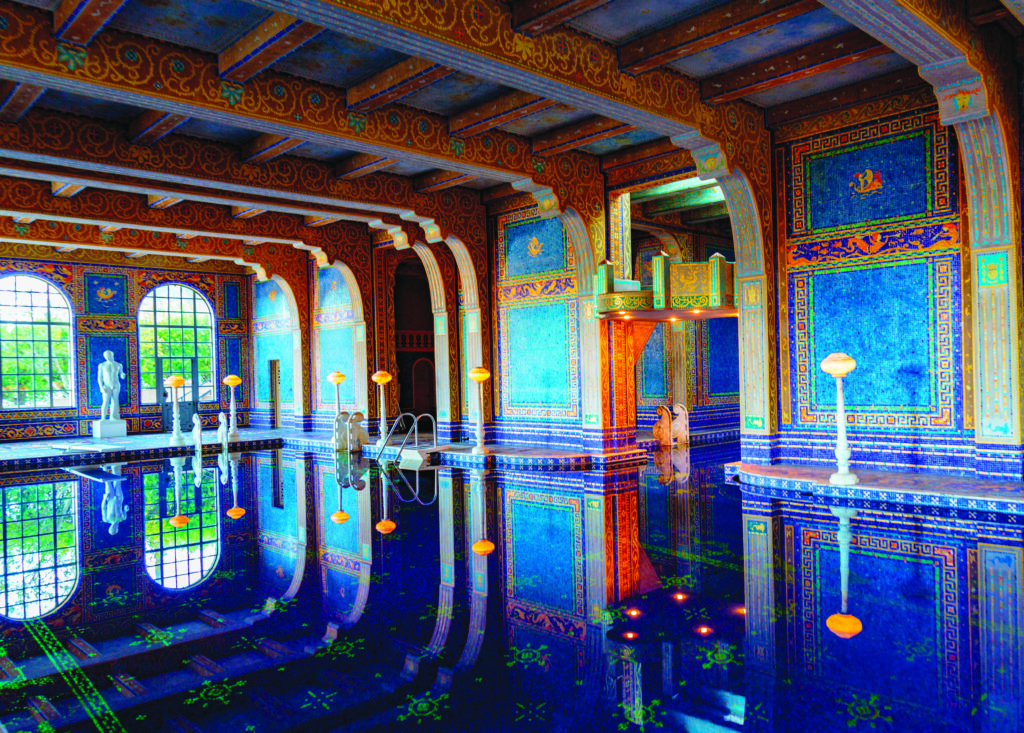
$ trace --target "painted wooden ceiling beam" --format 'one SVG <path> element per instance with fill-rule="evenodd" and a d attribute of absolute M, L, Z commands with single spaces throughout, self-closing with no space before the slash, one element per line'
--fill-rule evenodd
<path fill-rule="evenodd" d="M 512 4 L 512 26 L 514 31 L 532 36 L 536 36 L 606 4 L 609 0 L 514 0 Z"/>
<path fill-rule="evenodd" d="M 727 102 L 758 92 L 770 89 L 824 72 L 833 70 L 889 52 L 887 48 L 865 32 L 855 29 L 744 66 L 703 80 L 701 84 L 701 96 L 704 101 L 713 104 Z"/>
<path fill-rule="evenodd" d="M 482 133 L 556 106 L 559 103 L 522 91 L 514 91 L 479 105 L 449 118 L 449 133 L 454 136 L 467 137 Z"/>
<path fill-rule="evenodd" d="M 86 186 L 80 184 L 63 181 L 51 181 L 51 192 L 53 196 L 63 198 L 70 198 L 84 190 Z"/>
<path fill-rule="evenodd" d="M 349 109 L 362 113 L 374 110 L 403 98 L 453 74 L 454 70 L 440 64 L 420 58 L 409 58 L 347 89 L 347 101 Z"/>
<path fill-rule="evenodd" d="M 262 209 L 254 206 L 232 206 L 231 208 L 232 216 L 237 219 L 250 219 L 260 215 L 266 213 L 266 209 Z"/>
<path fill-rule="evenodd" d="M 256 221 L 236 219 L 225 206 L 188 200 L 169 212 L 150 209 L 145 195 L 91 188 L 74 199 L 57 201 L 51 197 L 47 182 L 0 175 L 0 229 L 4 239 L 29 242 L 48 238 L 73 246 L 80 245 L 129 251 L 226 258 L 241 254 L 243 244 L 256 241 L 312 249 L 370 241 L 370 232 L 364 224 L 344 221 L 314 228 L 305 226 L 303 217 L 279 212 L 267 212 Z M 36 222 L 19 232 L 12 231 L 14 224 L 27 217 Z M 182 246 L 181 240 L 188 240 L 187 248 Z"/>
<path fill-rule="evenodd" d="M 543 195 L 559 183 L 560 170 L 556 165 L 540 171 L 533 165 L 528 139 L 497 130 L 452 145 L 447 130 L 447 117 L 406 107 L 375 111 L 362 116 L 345 108 L 345 90 L 267 69 L 242 86 L 219 78 L 215 55 L 127 33 L 103 31 L 90 44 L 87 55 L 72 55 L 57 63 L 58 44 L 50 32 L 51 15 L 35 8 L 0 0 L 0 10 L 10 21 L 0 48 L 0 77 L 101 100 L 148 109 L 157 108 L 185 116 L 251 129 L 257 119 L 261 130 L 355 152 L 376 153 L 433 168 L 455 169 L 505 182 L 514 182 Z M 168 59 L 168 68 L 179 61 L 188 71 L 172 83 L 134 79 L 127 52 L 130 48 L 141 58 Z M 371 196 L 390 212 L 405 208 L 382 192 Z M 494 153 L 501 149 L 500 161 Z"/>
<path fill-rule="evenodd" d="M 128 0 L 63 0 L 54 13 L 54 35 L 58 40 L 84 47 L 88 45 Z"/>
<path fill-rule="evenodd" d="M 767 127 L 774 127 L 819 114 L 890 96 L 894 94 L 928 86 L 927 82 L 919 76 L 916 66 L 867 80 L 766 109 L 765 114 Z"/>
<path fill-rule="evenodd" d="M 756 3 L 749 0 L 734 0 L 727 5 L 716 7 L 623 45 L 619 49 L 620 66 L 624 71 L 635 74 L 643 72 L 700 52 L 743 36 L 749 35 L 781 22 L 820 8 L 818 0 L 762 0 Z"/>
<path fill-rule="evenodd" d="M 415 177 L 413 183 L 415 190 L 421 193 L 427 193 L 439 191 L 461 185 L 473 180 L 475 176 L 463 173 L 443 170 L 435 170 Z"/>
<path fill-rule="evenodd" d="M 183 201 L 183 198 L 168 195 L 152 194 L 148 194 L 148 204 L 149 208 L 160 210 L 167 209 Z"/>
<path fill-rule="evenodd" d="M 244 83 L 285 56 L 291 53 L 323 30 L 320 26 L 300 20 L 284 13 L 274 13 L 273 15 L 218 56 L 218 67 L 221 78 L 240 83 Z"/>
<path fill-rule="evenodd" d="M 186 122 L 190 118 L 185 115 L 171 113 L 158 110 L 147 110 L 134 119 L 129 126 L 129 138 L 132 143 L 140 145 L 151 145 Z"/>
<path fill-rule="evenodd" d="M 655 217 L 707 206 L 722 202 L 724 197 L 721 189 L 717 186 L 706 188 L 645 202 L 641 205 L 644 217 Z"/>
<path fill-rule="evenodd" d="M 382 155 L 367 153 L 358 153 L 350 157 L 339 161 L 335 164 L 335 171 L 337 178 L 347 180 L 358 178 L 384 169 L 398 162 L 396 158 L 387 157 Z"/>
<path fill-rule="evenodd" d="M 729 217 L 729 211 L 726 203 L 722 202 L 708 206 L 682 211 L 680 213 L 680 223 L 689 223 L 694 224 L 721 219 Z"/>
<path fill-rule="evenodd" d="M 536 136 L 531 139 L 534 155 L 541 156 L 552 155 L 574 149 L 637 129 L 632 125 L 603 117 L 592 117 L 577 123 L 570 124 Z"/>
<path fill-rule="evenodd" d="M 44 87 L 5 80 L 0 83 L 0 121 L 7 122 L 17 122 L 46 91 Z"/>
<path fill-rule="evenodd" d="M 248 163 L 261 163 L 269 161 L 302 145 L 305 141 L 301 139 L 265 133 L 258 136 L 244 145 L 241 154 L 242 160 Z"/>

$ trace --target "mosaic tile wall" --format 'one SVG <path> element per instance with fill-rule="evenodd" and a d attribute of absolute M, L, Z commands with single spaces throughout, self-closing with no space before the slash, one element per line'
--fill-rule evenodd
<path fill-rule="evenodd" d="M 532 206 L 502 214 L 496 220 L 496 309 L 498 360 L 496 379 L 495 430 L 500 441 L 578 445 L 581 422 L 581 397 L 578 322 L 577 272 L 573 248 L 559 218 L 540 219 Z"/>
<path fill-rule="evenodd" d="M 314 407 L 314 414 L 317 424 L 329 424 L 335 412 L 335 387 L 325 379 L 330 372 L 339 371 L 348 376 L 340 386 L 341 409 L 350 413 L 359 409 L 355 394 L 355 332 L 353 308 L 348 288 L 340 271 L 335 266 L 316 269 L 312 324 Z"/>
<path fill-rule="evenodd" d="M 294 416 L 293 335 L 293 325 L 286 294 L 278 283 L 272 280 L 259 282 L 253 279 L 253 359 L 254 409 L 251 423 L 256 427 L 271 427 L 271 406 L 270 361 L 278 361 L 280 413 L 283 428 L 289 426 Z"/>
<path fill-rule="evenodd" d="M 96 380 L 96 368 L 105 350 L 113 350 L 116 360 L 125 365 L 126 379 L 120 394 L 120 416 L 126 420 L 129 432 L 155 432 L 162 428 L 159 406 L 140 404 L 137 312 L 141 301 L 154 287 L 169 283 L 186 285 L 200 292 L 212 306 L 217 326 L 215 379 L 218 384 L 227 374 L 238 374 L 244 382 L 238 389 L 239 425 L 248 425 L 249 348 L 250 342 L 248 289 L 245 276 L 166 269 L 0 258 L 0 277 L 10 274 L 25 274 L 42 278 L 55 286 L 68 297 L 73 313 L 73 342 L 78 359 L 74 366 L 77 403 L 76 408 L 23 411 L 7 410 L 0 412 L 0 440 L 87 436 L 91 434 L 91 421 L 98 418 L 102 399 Z M 204 426 L 214 427 L 219 410 L 228 410 L 227 388 L 221 387 L 219 401 L 199 403 Z"/>
<path fill-rule="evenodd" d="M 926 108 L 789 142 L 776 148 L 776 167 L 787 217 L 780 224 L 780 424 L 779 461 L 819 464 L 833 460 L 835 382 L 818 368 L 826 355 L 838 351 L 852 355 L 859 364 L 843 384 L 854 463 L 905 470 L 920 467 L 957 472 L 972 471 L 972 417 L 965 404 L 963 289 L 959 163 L 954 132 L 940 125 L 936 108 Z"/>

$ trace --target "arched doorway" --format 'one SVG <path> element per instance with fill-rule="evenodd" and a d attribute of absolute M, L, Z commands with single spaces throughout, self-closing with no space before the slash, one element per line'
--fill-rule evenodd
<path fill-rule="evenodd" d="M 417 414 L 428 413 L 436 417 L 436 403 L 433 312 L 429 281 L 426 270 L 420 258 L 415 255 L 402 259 L 395 271 L 394 297 L 396 378 L 400 411 Z"/>

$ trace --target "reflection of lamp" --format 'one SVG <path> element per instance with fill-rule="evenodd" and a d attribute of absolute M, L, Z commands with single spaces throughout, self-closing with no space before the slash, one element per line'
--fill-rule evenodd
<path fill-rule="evenodd" d="M 240 439 L 237 423 L 237 416 L 235 392 L 235 387 L 241 384 L 241 378 L 236 375 L 228 375 L 221 381 L 229 388 L 230 398 L 229 427 L 228 440 L 236 440 Z"/>
<path fill-rule="evenodd" d="M 477 444 L 472 450 L 472 454 L 485 455 L 491 452 L 485 447 L 484 438 L 484 400 L 483 385 L 491 376 L 489 371 L 482 367 L 476 367 L 471 369 L 468 375 L 470 379 L 478 384 L 478 403 L 477 426 Z"/>
<path fill-rule="evenodd" d="M 821 370 L 835 377 L 837 394 L 836 405 L 837 443 L 835 453 L 837 461 L 837 472 L 831 475 L 829 480 L 832 485 L 854 485 L 858 483 L 858 477 L 849 471 L 849 460 L 851 453 L 846 434 L 846 420 L 843 389 L 843 378 L 856 368 L 856 361 L 851 357 L 843 353 L 831 353 L 821 363 Z"/>
<path fill-rule="evenodd" d="M 190 518 L 181 513 L 181 494 L 183 471 L 185 459 L 182 455 L 181 457 L 173 457 L 169 459 L 173 469 L 173 476 L 175 500 L 175 507 L 176 515 L 168 520 L 174 528 L 181 528 L 189 524 Z"/>
<path fill-rule="evenodd" d="M 179 375 L 174 375 L 167 377 L 164 381 L 164 386 L 172 389 L 172 434 L 170 440 L 170 445 L 177 446 L 184 444 L 184 438 L 180 430 L 180 417 L 179 410 L 178 389 L 184 385 L 185 381 L 183 377 Z"/>
<path fill-rule="evenodd" d="M 240 454 L 234 453 L 230 455 L 230 471 L 231 485 L 233 500 L 233 507 L 226 511 L 227 516 L 233 519 L 239 519 L 246 514 L 246 510 L 238 505 L 238 473 L 240 461 Z"/>
<path fill-rule="evenodd" d="M 848 589 L 850 548 L 852 539 L 851 520 L 857 513 L 857 509 L 846 507 L 830 507 L 831 513 L 839 519 L 839 528 L 837 532 L 840 554 L 841 596 L 841 612 L 828 617 L 826 621 L 827 628 L 841 638 L 848 639 L 860 633 L 863 629 L 862 622 L 855 616 L 848 614 Z"/>
<path fill-rule="evenodd" d="M 384 477 L 380 477 L 380 482 L 382 497 L 382 511 L 383 517 L 380 521 L 376 523 L 375 527 L 378 532 L 384 535 L 391 534 L 396 528 L 396 523 L 388 517 L 388 499 L 389 493 L 386 486 L 386 481 Z"/>
<path fill-rule="evenodd" d="M 384 446 L 388 431 L 386 402 L 385 385 L 392 380 L 392 375 L 385 371 L 381 370 L 376 372 L 371 376 L 371 380 L 378 385 L 380 421 L 379 426 L 379 439 L 377 443 L 378 448 Z"/>
<path fill-rule="evenodd" d="M 336 524 L 343 524 L 348 521 L 350 517 L 348 513 L 343 510 L 343 486 L 340 475 L 340 462 L 336 460 L 335 465 L 335 473 L 336 483 L 338 487 L 338 510 L 330 515 L 330 520 Z"/>

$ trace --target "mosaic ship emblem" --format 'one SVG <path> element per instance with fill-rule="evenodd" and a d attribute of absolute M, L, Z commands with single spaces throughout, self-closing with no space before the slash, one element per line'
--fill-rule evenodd
<path fill-rule="evenodd" d="M 100 287 L 96 292 L 97 297 L 101 300 L 106 301 L 110 300 L 117 294 L 115 290 L 111 288 L 105 287 Z"/>
<path fill-rule="evenodd" d="M 857 173 L 853 176 L 855 180 L 849 184 L 856 194 L 863 196 L 877 192 L 883 188 L 881 173 L 867 168 L 863 173 Z"/>
<path fill-rule="evenodd" d="M 538 240 L 537 237 L 533 237 L 528 244 L 527 250 L 530 257 L 536 257 L 542 253 L 543 243 Z"/>

